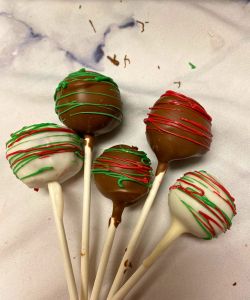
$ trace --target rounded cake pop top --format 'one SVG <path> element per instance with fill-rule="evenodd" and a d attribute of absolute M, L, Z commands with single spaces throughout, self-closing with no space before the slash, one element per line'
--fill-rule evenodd
<path fill-rule="evenodd" d="M 168 91 L 161 96 L 159 100 L 155 103 L 147 117 L 144 121 L 146 125 L 146 135 L 149 143 L 152 149 L 161 163 L 167 163 L 172 160 L 184 159 L 192 156 L 202 154 L 208 151 L 212 140 L 211 127 L 211 118 L 200 104 L 194 100 L 179 93 L 172 91 Z"/>
<path fill-rule="evenodd" d="M 110 132 L 120 124 L 122 120 L 122 104 L 118 87 L 116 83 L 111 78 L 96 72 L 88 71 L 84 69 L 80 69 L 79 71 L 69 74 L 64 80 L 60 82 L 56 90 L 54 97 L 56 107 L 55 110 L 58 115 L 60 120 L 68 127 L 74 130 L 81 135 L 87 134 L 95 136 Z"/>
<path fill-rule="evenodd" d="M 62 127 L 52 123 L 44 123 L 23 127 L 22 129 L 11 134 L 11 138 L 6 144 L 6 156 L 15 176 L 31 188 L 38 188 L 46 186 L 50 182 L 63 182 L 79 172 L 83 165 L 83 152 L 80 138 L 75 132 L 70 129 Z"/>
<path fill-rule="evenodd" d="M 121 218 L 121 214 L 124 208 L 134 203 L 148 193 L 152 180 L 152 172 L 151 163 L 145 152 L 139 151 L 137 147 L 132 147 L 125 145 L 116 145 L 104 151 L 94 162 L 92 172 L 94 175 L 96 185 L 102 194 L 113 201 L 114 208 L 112 217 L 116 219 L 117 226 L 120 222 Z"/>
<path fill-rule="evenodd" d="M 174 185 L 170 187 L 169 198 L 169 205 L 172 215 L 175 217 L 184 225 L 188 232 L 199 238 L 207 239 L 211 239 L 230 228 L 233 216 L 236 215 L 236 208 L 234 203 L 234 199 L 222 184 L 218 182 L 218 180 L 206 172 L 204 171 L 196 171 L 192 172 L 189 172 L 179 179 L 178 179 Z"/>

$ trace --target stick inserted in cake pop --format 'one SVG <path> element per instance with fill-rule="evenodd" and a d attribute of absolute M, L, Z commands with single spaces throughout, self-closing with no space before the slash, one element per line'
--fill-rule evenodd
<path fill-rule="evenodd" d="M 214 177 L 203 171 L 188 172 L 176 182 L 170 189 L 169 196 L 169 205 L 172 217 L 172 222 L 169 229 L 148 257 L 144 260 L 142 264 L 130 278 L 122 287 L 111 299 L 118 300 L 123 299 L 143 276 L 153 264 L 162 254 L 174 240 L 184 233 L 189 233 L 199 238 L 209 240 L 215 237 L 229 229 L 231 225 L 233 216 L 236 214 L 236 209 L 234 199 L 221 183 Z"/>
<path fill-rule="evenodd" d="M 137 147 L 132 147 L 125 145 L 117 145 L 105 150 L 94 162 L 92 171 L 94 174 L 96 184 L 101 193 L 108 198 L 112 200 L 113 204 L 113 210 L 111 218 L 110 218 L 108 231 L 102 253 L 93 289 L 91 296 L 91 300 L 97 300 L 99 296 L 104 276 L 113 242 L 117 226 L 120 224 L 122 215 L 124 208 L 133 204 L 139 200 L 148 193 L 152 177 L 152 170 L 150 166 L 150 161 L 145 152 L 139 151 Z"/>
<path fill-rule="evenodd" d="M 131 262 L 139 238 L 148 215 L 168 166 L 169 162 L 203 154 L 209 150 L 210 144 L 212 139 L 211 130 L 211 118 L 200 104 L 194 100 L 181 94 L 171 91 L 166 91 L 154 105 L 144 122 L 146 123 L 146 133 L 147 139 L 158 160 L 158 165 L 155 178 L 150 192 L 146 200 L 140 217 L 136 225 L 126 250 L 107 298 L 111 298 L 121 285 L 126 268 L 125 262 Z"/>
<path fill-rule="evenodd" d="M 122 106 L 119 89 L 117 85 L 110 77 L 94 72 L 83 69 L 70 74 L 61 82 L 57 88 L 54 96 L 56 108 L 56 112 L 63 123 L 84 137 L 84 154 L 85 158 L 84 167 L 84 178 L 82 228 L 81 263 L 81 300 L 88 300 L 88 295 L 89 258 L 89 226 L 90 222 L 89 218 L 90 212 L 91 168 L 94 137 L 111 131 L 117 127 L 122 121 L 122 114 L 121 110 Z"/>
<path fill-rule="evenodd" d="M 68 248 L 63 221 L 63 206 L 64 206 L 62 194 L 61 183 L 70 178 L 81 170 L 83 163 L 82 147 L 80 138 L 75 132 L 70 129 L 66 128 L 50 123 L 43 123 L 24 127 L 11 135 L 11 139 L 6 143 L 6 156 L 14 173 L 18 179 L 25 183 L 28 187 L 36 189 L 48 186 L 49 192 L 51 197 L 52 205 L 58 236 L 63 257 L 64 266 L 68 289 L 71 300 L 78 300 L 77 290 Z"/>

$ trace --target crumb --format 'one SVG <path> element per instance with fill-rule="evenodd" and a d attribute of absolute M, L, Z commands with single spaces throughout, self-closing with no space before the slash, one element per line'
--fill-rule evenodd
<path fill-rule="evenodd" d="M 92 20 L 89 19 L 89 22 L 95 33 L 96 33 L 96 30 L 92 21 Z"/>
<path fill-rule="evenodd" d="M 116 54 L 114 54 L 113 58 L 109 56 L 106 57 L 112 62 L 110 63 L 112 63 L 117 66 L 121 63 L 116 59 Z"/>
<path fill-rule="evenodd" d="M 231 285 L 236 286 L 237 284 L 237 282 L 235 282 Z"/>
<path fill-rule="evenodd" d="M 133 267 L 131 261 L 129 264 L 130 269 L 131 268 Z"/>
<path fill-rule="evenodd" d="M 75 255 L 73 258 L 74 259 L 76 259 Z"/>
<path fill-rule="evenodd" d="M 148 21 L 144 22 L 137 20 L 136 21 L 137 23 L 141 25 L 141 33 L 144 32 L 145 28 L 145 24 L 146 24 L 150 23 Z"/>
<path fill-rule="evenodd" d="M 177 81 L 172 83 L 177 84 L 178 84 L 178 88 L 180 88 L 181 84 L 181 82 L 179 81 Z"/>
<path fill-rule="evenodd" d="M 34 188 L 34 191 L 38 192 L 39 190 L 39 188 Z"/>
<path fill-rule="evenodd" d="M 50 221 L 52 219 L 50 217 L 46 220 Z"/>
<path fill-rule="evenodd" d="M 245 247 L 248 247 L 248 244 L 245 244 Z"/>
<path fill-rule="evenodd" d="M 127 271 L 127 270 L 126 268 L 123 272 L 124 275 Z"/>
<path fill-rule="evenodd" d="M 128 259 L 124 262 L 124 266 L 127 267 L 128 265 Z"/>
<path fill-rule="evenodd" d="M 125 69 L 127 65 L 126 64 L 127 61 L 129 64 L 131 63 L 129 58 L 127 57 L 127 53 L 124 58 L 124 67 Z"/>
<path fill-rule="evenodd" d="M 197 67 L 192 63 L 190 62 L 188 63 L 191 68 L 191 69 L 195 69 Z"/>
<path fill-rule="evenodd" d="M 83 8 L 82 7 L 82 5 L 79 5 L 79 9 Z"/>
<path fill-rule="evenodd" d="M 126 253 L 127 249 L 127 247 L 125 250 Z"/>

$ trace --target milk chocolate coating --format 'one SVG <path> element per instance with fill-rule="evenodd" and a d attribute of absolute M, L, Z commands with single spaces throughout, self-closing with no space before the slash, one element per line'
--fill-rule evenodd
<path fill-rule="evenodd" d="M 56 112 L 63 123 L 68 127 L 74 130 L 79 134 L 84 135 L 88 134 L 94 136 L 100 135 L 110 132 L 120 124 L 122 120 L 122 103 L 120 97 L 120 93 L 117 84 L 110 78 L 101 74 L 82 69 L 77 72 L 69 74 L 59 85 L 56 90 L 54 97 L 56 108 Z"/>
<path fill-rule="evenodd" d="M 116 222 L 116 226 L 121 222 L 121 215 L 124 208 L 133 204 L 145 195 L 147 194 L 151 185 L 152 168 L 150 166 L 150 161 L 147 156 L 143 151 L 138 151 L 138 148 L 125 145 L 118 145 L 105 150 L 94 162 L 92 172 L 94 175 L 96 185 L 102 194 L 113 201 L 113 212 L 112 217 L 114 217 Z"/>
<path fill-rule="evenodd" d="M 155 153 L 158 159 L 159 163 L 168 163 L 169 161 L 187 158 L 193 156 L 202 154 L 208 151 L 209 149 L 212 138 L 211 129 L 211 118 L 202 106 L 194 100 L 183 95 L 172 91 L 167 91 L 153 106 L 148 116 L 144 121 L 146 125 L 146 133 L 147 139 L 152 149 Z"/>

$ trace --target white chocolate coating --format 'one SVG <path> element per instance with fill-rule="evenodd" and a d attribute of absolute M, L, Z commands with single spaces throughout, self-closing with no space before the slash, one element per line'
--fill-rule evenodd
<path fill-rule="evenodd" d="M 39 188 L 44 187 L 50 182 L 55 181 L 61 183 L 73 176 L 80 171 L 83 165 L 81 140 L 73 131 L 59 126 L 55 124 L 37 124 L 31 126 L 25 127 L 12 135 L 12 139 L 7 144 L 6 156 L 13 170 L 14 174 L 30 188 Z"/>
<path fill-rule="evenodd" d="M 199 238 L 210 239 L 216 236 L 230 228 L 232 218 L 236 213 L 234 200 L 227 190 L 215 178 L 204 171 L 196 171 L 187 173 L 179 179 L 176 182 L 170 189 L 169 196 L 169 205 L 172 215 L 174 216 L 184 225 L 188 232 Z"/>

